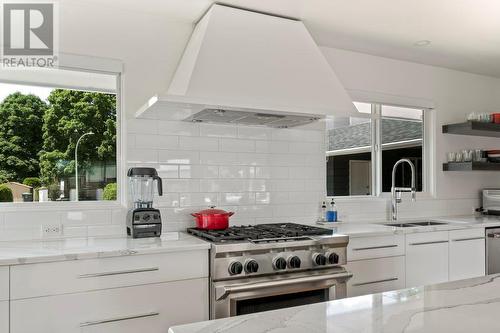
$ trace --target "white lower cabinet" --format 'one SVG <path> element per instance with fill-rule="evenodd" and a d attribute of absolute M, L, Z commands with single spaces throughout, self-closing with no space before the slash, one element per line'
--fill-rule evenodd
<path fill-rule="evenodd" d="M 409 234 L 406 235 L 406 288 L 437 283 L 448 281 L 449 276 L 448 271 L 449 249 L 449 242 L 448 231 L 440 231 L 436 232 L 432 232 Z"/>
<path fill-rule="evenodd" d="M 485 275 L 485 233 L 483 228 L 478 228 L 476 229 L 455 230 L 449 232 L 449 280 L 456 280 L 477 277 Z"/>
<path fill-rule="evenodd" d="M 144 332 L 153 333 L 166 333 L 170 326 L 205 320 L 208 320 L 208 279 L 204 278 L 170 282 L 79 293 L 49 296 L 11 301 L 11 333 L 24 333 L 28 332 L 47 333 L 79 333 L 83 332 L 128 333 Z"/>
<path fill-rule="evenodd" d="M 9 331 L 9 302 L 7 301 L 1 301 L 0 304 L 0 333 L 8 333 Z"/>
<path fill-rule="evenodd" d="M 347 296 L 351 297 L 388 291 L 401 289 L 405 287 L 405 256 L 392 257 L 372 259 L 349 262 L 346 268 L 353 273 L 353 277 L 348 281 L 347 288 Z"/>

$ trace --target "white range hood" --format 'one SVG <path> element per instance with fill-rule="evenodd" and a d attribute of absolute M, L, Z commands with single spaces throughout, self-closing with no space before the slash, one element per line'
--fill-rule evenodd
<path fill-rule="evenodd" d="M 294 126 L 313 121 L 326 115 L 351 115 L 357 112 L 349 96 L 305 27 L 301 21 L 215 4 L 207 12 L 197 24 L 189 41 L 167 92 L 153 97 L 137 113 L 137 117 L 147 117 L 150 113 L 163 118 L 193 121 L 228 122 L 279 127 L 287 127 L 285 118 L 289 115 L 295 117 L 289 126 Z M 246 121 L 240 121 L 233 111 L 242 111 L 246 113 L 240 117 Z M 277 120 L 282 126 L 272 126 Z M 300 116 L 304 116 L 303 122 L 299 121 Z M 272 115 L 279 115 L 273 119 Z"/>

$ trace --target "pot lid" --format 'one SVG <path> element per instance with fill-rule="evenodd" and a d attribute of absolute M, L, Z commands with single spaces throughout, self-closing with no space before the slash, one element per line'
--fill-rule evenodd
<path fill-rule="evenodd" d="M 197 214 L 204 215 L 227 215 L 231 214 L 231 213 L 221 209 L 216 209 L 215 206 L 213 206 L 208 209 L 207 209 L 197 212 Z"/>

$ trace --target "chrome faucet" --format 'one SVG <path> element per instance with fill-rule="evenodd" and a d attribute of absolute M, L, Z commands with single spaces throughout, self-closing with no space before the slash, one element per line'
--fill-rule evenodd
<path fill-rule="evenodd" d="M 416 201 L 416 189 L 415 184 L 416 180 L 415 167 L 413 163 L 408 159 L 404 158 L 399 160 L 394 164 L 392 172 L 391 200 L 391 204 L 392 220 L 397 222 L 398 218 L 398 204 L 402 202 L 402 192 L 411 192 L 412 202 Z M 395 187 L 395 179 L 397 166 L 402 163 L 409 163 L 411 170 L 411 188 L 405 187 Z"/>

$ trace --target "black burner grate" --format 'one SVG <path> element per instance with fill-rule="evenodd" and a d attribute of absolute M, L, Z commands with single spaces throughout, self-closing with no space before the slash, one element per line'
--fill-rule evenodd
<path fill-rule="evenodd" d="M 332 235 L 332 230 L 313 226 L 290 223 L 285 223 L 281 224 L 278 223 L 274 224 L 266 224 L 242 226 L 236 226 L 221 230 L 206 230 L 194 228 L 188 228 L 188 232 L 192 234 L 212 242 L 231 242 L 251 240 L 267 240 L 271 241 L 276 240 L 284 240 L 294 238 L 309 236 L 328 235 Z"/>

